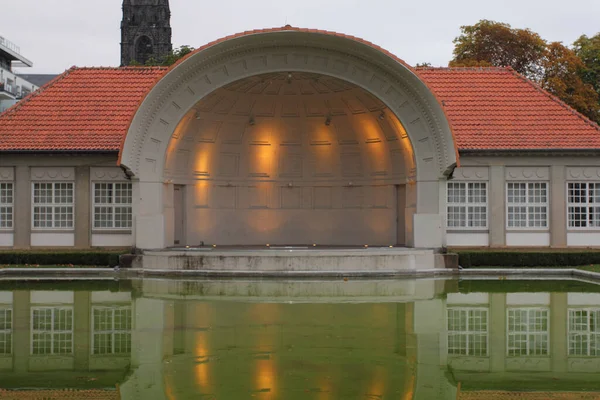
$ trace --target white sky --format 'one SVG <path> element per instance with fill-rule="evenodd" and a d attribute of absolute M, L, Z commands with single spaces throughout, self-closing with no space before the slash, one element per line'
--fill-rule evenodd
<path fill-rule="evenodd" d="M 453 40 L 458 34 L 460 25 L 472 25 L 482 18 L 509 23 L 514 27 L 531 29 L 547 40 L 570 44 L 582 34 L 594 35 L 600 31 L 600 0 L 373 0 L 367 1 L 345 0 L 171 0 L 173 43 L 175 47 L 184 44 L 196 47 L 224 36 L 246 30 L 283 26 L 287 23 L 300 27 L 331 30 L 360 37 L 378 44 L 412 65 L 419 62 L 429 62 L 436 66 L 446 66 L 452 56 Z M 2 6 L 2 22 L 0 34 L 20 46 L 22 55 L 34 62 L 34 68 L 19 69 L 23 73 L 59 73 L 72 66 L 118 66 L 120 62 L 120 28 L 122 0 L 4 0 Z"/>

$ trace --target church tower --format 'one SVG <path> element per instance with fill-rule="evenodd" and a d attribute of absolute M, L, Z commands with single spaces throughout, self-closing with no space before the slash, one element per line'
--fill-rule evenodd
<path fill-rule="evenodd" d="M 121 26 L 122 35 L 121 46 L 121 66 L 127 66 L 135 62 L 143 65 L 150 59 L 160 61 L 172 51 L 170 19 L 170 13 L 169 0 L 123 0 L 123 18 Z"/>

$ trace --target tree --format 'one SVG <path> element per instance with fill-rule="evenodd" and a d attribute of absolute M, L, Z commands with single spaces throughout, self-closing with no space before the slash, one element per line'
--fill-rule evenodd
<path fill-rule="evenodd" d="M 461 35 L 454 39 L 454 57 L 450 62 L 449 66 L 509 66 L 523 75 L 535 81 L 539 81 L 542 75 L 541 60 L 545 57 L 546 43 L 538 34 L 526 29 L 514 29 L 508 24 L 485 20 L 481 20 L 477 24 L 468 26 L 461 26 Z"/>
<path fill-rule="evenodd" d="M 584 65 L 584 69 L 579 73 L 583 81 L 593 86 L 600 97 L 600 32 L 594 36 L 590 38 L 585 35 L 583 35 L 573 43 L 573 49 L 576 55 L 580 58 Z"/>
<path fill-rule="evenodd" d="M 158 60 L 152 57 L 143 65 L 147 66 L 170 66 L 176 63 L 180 59 L 184 57 L 195 50 L 193 47 L 187 45 L 183 45 L 173 50 L 166 56 L 160 60 Z M 132 63 L 129 65 L 141 65 L 138 63 Z"/>
<path fill-rule="evenodd" d="M 600 120 L 600 105 L 598 101 L 598 95 L 593 86 L 585 82 L 581 77 L 586 67 L 583 61 L 577 56 L 576 52 L 566 47 L 559 42 L 553 42 L 548 45 L 547 50 L 547 54 L 542 63 L 544 74 L 541 84 L 542 87 L 594 121 Z"/>

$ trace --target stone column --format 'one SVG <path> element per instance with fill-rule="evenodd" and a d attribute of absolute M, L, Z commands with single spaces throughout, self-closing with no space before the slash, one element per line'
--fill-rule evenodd
<path fill-rule="evenodd" d="M 566 200 L 566 172 L 564 166 L 557 165 L 553 165 L 550 172 L 551 178 L 549 193 L 549 200 L 550 208 L 549 212 L 550 236 L 550 242 L 552 247 L 567 247 L 567 224 L 566 215 L 567 211 Z"/>
<path fill-rule="evenodd" d="M 163 188 L 164 184 L 161 182 L 142 182 L 133 179 L 132 184 L 134 197 L 133 202 L 135 221 L 135 237 L 136 247 L 143 249 L 157 249 L 164 248 L 166 244 L 165 230 L 166 226 L 163 205 Z"/>
<path fill-rule="evenodd" d="M 90 335 L 91 333 L 91 310 L 90 291 L 76 291 L 74 294 L 74 362 L 75 370 L 85 371 L 89 370 L 89 363 L 91 348 L 90 349 L 91 341 Z"/>
<path fill-rule="evenodd" d="M 30 247 L 31 239 L 31 204 L 32 198 L 31 194 L 32 190 L 30 172 L 30 167 L 23 165 L 17 165 L 15 168 L 15 180 L 14 203 L 14 249 L 26 249 Z"/>
<path fill-rule="evenodd" d="M 552 365 L 551 369 L 554 374 L 567 371 L 568 353 L 568 334 L 567 330 L 568 318 L 568 293 L 551 293 L 550 312 L 550 340 L 549 347 L 551 354 Z"/>
<path fill-rule="evenodd" d="M 505 217 L 506 213 L 505 206 L 505 173 L 503 165 L 492 165 L 490 168 L 488 195 L 489 207 L 488 211 L 489 231 L 489 243 L 490 247 L 501 247 L 505 246 L 506 238 L 505 228 L 506 224 Z"/>
<path fill-rule="evenodd" d="M 506 335 L 507 327 L 506 322 L 507 318 L 506 313 L 506 293 L 490 293 L 489 306 L 489 318 L 488 323 L 489 347 L 488 351 L 490 356 L 490 372 L 504 372 L 505 368 L 506 348 Z"/>
<path fill-rule="evenodd" d="M 440 212 L 440 189 L 441 181 L 437 179 L 433 181 L 418 181 L 416 187 L 417 213 L 413 215 L 414 247 L 419 248 L 440 248 L 444 246 L 445 242 L 445 228 L 443 225 L 444 218 Z"/>
<path fill-rule="evenodd" d="M 90 168 L 87 166 L 78 166 L 75 170 L 75 244 L 75 248 L 89 248 L 91 245 L 91 209 Z"/>
<path fill-rule="evenodd" d="M 14 291 L 13 294 L 13 345 L 13 371 L 19 373 L 27 372 L 28 368 L 30 353 L 31 324 L 30 303 L 30 291 Z"/>

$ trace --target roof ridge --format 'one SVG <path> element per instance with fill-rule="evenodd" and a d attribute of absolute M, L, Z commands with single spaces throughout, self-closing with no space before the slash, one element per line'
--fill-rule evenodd
<path fill-rule="evenodd" d="M 21 108 L 55 84 L 67 77 L 71 72 L 76 70 L 79 68 L 73 66 L 66 70 L 36 90 L 37 91 L 32 92 L 12 106 L 6 109 L 4 112 L 0 113 L 0 118 L 6 117 L 8 115 L 18 111 Z"/>
<path fill-rule="evenodd" d="M 564 108 L 568 111 L 575 116 L 579 118 L 592 127 L 600 131 L 600 125 L 586 116 L 569 105 L 562 100 L 545 89 L 535 82 L 527 78 L 518 72 L 511 68 L 510 70 L 513 75 L 529 84 L 531 86 L 536 90 L 546 96 L 550 99 Z"/>

